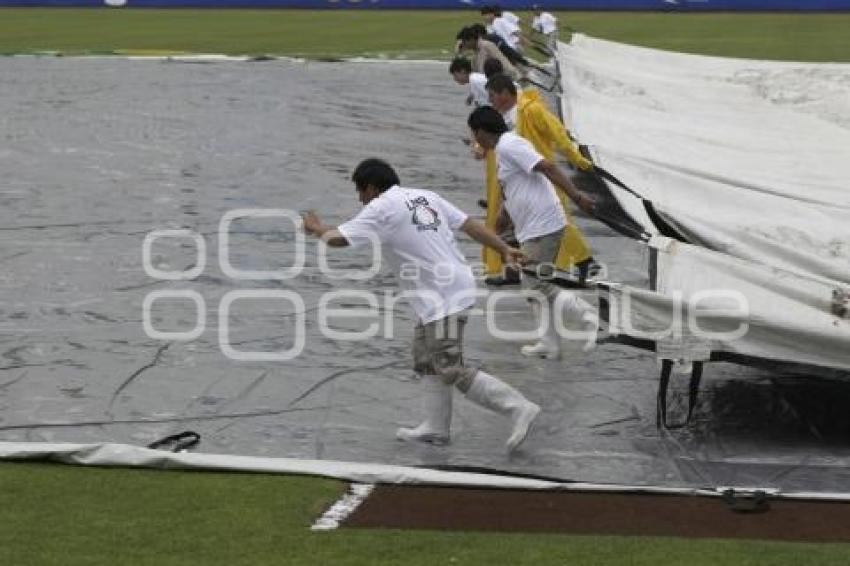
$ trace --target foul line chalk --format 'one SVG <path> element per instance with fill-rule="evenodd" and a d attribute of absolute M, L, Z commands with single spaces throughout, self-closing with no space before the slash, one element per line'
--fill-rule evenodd
<path fill-rule="evenodd" d="M 349 491 L 333 504 L 311 527 L 311 531 L 324 531 L 337 529 L 342 522 L 355 511 L 364 500 L 371 494 L 374 489 L 374 484 L 352 483 L 349 488 Z"/>

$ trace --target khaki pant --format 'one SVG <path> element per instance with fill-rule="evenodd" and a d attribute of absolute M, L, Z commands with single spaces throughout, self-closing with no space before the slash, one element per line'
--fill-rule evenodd
<path fill-rule="evenodd" d="M 422 375 L 435 375 L 442 379 L 445 383 L 456 386 L 463 392 L 468 390 L 478 369 L 464 366 L 463 351 L 463 333 L 468 316 L 461 314 L 457 314 L 424 324 L 419 324 L 415 327 L 413 345 L 414 371 Z"/>
<path fill-rule="evenodd" d="M 537 264 L 536 268 L 537 276 L 533 277 L 527 276 L 523 279 L 526 283 L 525 287 L 542 292 L 552 303 L 559 292 L 558 287 L 550 282 L 554 274 L 555 265 L 561 246 L 561 242 L 564 235 L 564 228 L 560 230 L 522 242 L 520 248 L 529 260 Z"/>

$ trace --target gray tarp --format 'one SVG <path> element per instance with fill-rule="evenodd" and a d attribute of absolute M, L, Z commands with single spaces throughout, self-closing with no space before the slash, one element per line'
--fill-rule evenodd
<path fill-rule="evenodd" d="M 544 405 L 540 425 L 521 453 L 508 458 L 502 447 L 508 424 L 461 399 L 456 403 L 454 443 L 444 448 L 403 445 L 394 440 L 395 428 L 419 418 L 418 390 L 409 370 L 410 314 L 400 305 L 391 309 L 396 337 L 350 345 L 318 334 L 316 308 L 323 292 L 336 289 L 386 290 L 394 286 L 391 276 L 353 284 L 320 276 L 311 242 L 305 272 L 290 281 L 261 283 L 228 279 L 219 268 L 217 231 L 222 214 L 237 208 L 316 208 L 336 223 L 359 209 L 348 174 L 360 158 L 381 155 L 397 166 L 405 183 L 437 190 L 471 212 L 482 193 L 483 165 L 472 160 L 459 139 L 466 134 L 462 90 L 451 82 L 444 65 L 329 64 L 226 62 L 197 64 L 109 59 L 3 58 L 0 62 L 0 121 L 5 139 L 0 151 L 2 314 L 0 341 L 0 441 L 145 444 L 169 433 L 191 428 L 203 435 L 199 452 L 404 465 L 471 466 L 589 482 L 677 486 L 759 485 L 809 491 L 844 491 L 850 452 L 846 443 L 848 386 L 815 382 L 722 364 L 710 365 L 693 426 L 682 431 L 660 433 L 655 427 L 656 361 L 651 354 L 619 345 L 603 345 L 586 355 L 574 347 L 560 363 L 518 357 L 519 344 L 486 336 L 480 316 L 471 321 L 467 355 Z M 217 307 L 225 293 L 241 289 L 292 290 L 304 298 L 306 351 L 290 362 L 237 362 L 225 358 L 218 343 Z M 205 273 L 190 281 L 158 281 L 146 275 L 142 265 L 142 245 L 149 231 L 178 228 L 202 233 L 207 246 Z M 161 342 L 143 333 L 142 304 L 153 290 L 192 290 L 204 297 L 208 330 L 192 342 Z M 234 223 L 230 261 L 241 269 L 272 269 L 291 264 L 294 235 L 290 225 L 269 219 Z M 280 349 L 291 345 L 296 317 L 285 303 L 235 303 L 230 318 L 231 339 L 241 350 Z M 647 249 L 594 222 L 580 219 L 599 259 L 609 264 L 611 279 L 635 285 L 646 284 Z M 153 244 L 152 261 L 159 270 L 190 268 L 197 259 L 191 239 L 169 237 Z M 160 302 L 152 320 L 160 330 L 192 329 L 198 313 L 189 299 Z M 530 328 L 531 321 L 521 299 L 500 305 L 499 321 L 507 328 Z M 336 268 L 363 264 L 368 256 L 333 253 L 330 260 Z M 464 240 L 467 257 L 478 258 L 478 248 Z"/>

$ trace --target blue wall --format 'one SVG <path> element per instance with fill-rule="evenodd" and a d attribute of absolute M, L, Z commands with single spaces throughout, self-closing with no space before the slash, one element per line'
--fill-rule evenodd
<path fill-rule="evenodd" d="M 850 11 L 850 0 L 501 0 L 497 2 L 503 7 L 511 9 L 528 9 L 532 3 L 538 3 L 549 9 L 603 10 L 707 11 Z M 356 8 L 365 9 L 373 8 L 398 9 L 471 9 L 477 6 L 492 3 L 492 0 L 127 0 L 127 6 L 144 8 L 187 7 L 199 8 L 210 7 L 245 8 L 302 8 L 325 9 Z M 104 6 L 103 0 L 0 0 L 0 6 L 34 7 L 39 6 L 68 7 L 87 7 Z"/>

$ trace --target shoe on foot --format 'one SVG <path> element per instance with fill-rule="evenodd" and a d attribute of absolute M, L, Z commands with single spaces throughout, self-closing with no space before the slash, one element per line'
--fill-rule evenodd
<path fill-rule="evenodd" d="M 443 382 L 439 377 L 431 375 L 424 375 L 423 380 L 422 401 L 426 416 L 425 420 L 416 427 L 410 428 L 402 427 L 397 430 L 396 435 L 397 440 L 409 442 L 413 441 L 441 445 L 450 443 L 450 429 L 452 414 L 452 399 L 453 387 Z"/>
<path fill-rule="evenodd" d="M 478 371 L 466 395 L 470 401 L 510 418 L 512 423 L 511 433 L 506 443 L 507 451 L 512 451 L 516 449 L 526 440 L 534 422 L 541 410 L 539 406 L 525 398 L 520 392 L 486 372 Z"/>
<path fill-rule="evenodd" d="M 513 418 L 513 427 L 511 436 L 507 440 L 506 445 L 509 451 L 514 451 L 525 441 L 531 431 L 533 425 L 541 410 L 541 408 L 535 403 L 528 401 L 525 405 L 516 412 Z"/>
<path fill-rule="evenodd" d="M 521 347 L 521 352 L 524 356 L 531 357 L 536 357 L 551 360 L 556 360 L 560 358 L 560 348 L 558 348 L 547 341 L 541 340 L 534 344 Z"/>
<path fill-rule="evenodd" d="M 546 327 L 542 338 L 535 344 L 523 346 L 520 353 L 528 357 L 535 357 L 552 360 L 556 360 L 560 358 L 561 354 L 561 347 L 560 337 L 557 333 L 550 309 L 550 314 L 546 323 Z M 532 300 L 531 305 L 538 329 L 542 323 L 542 318 L 541 303 Z"/>

